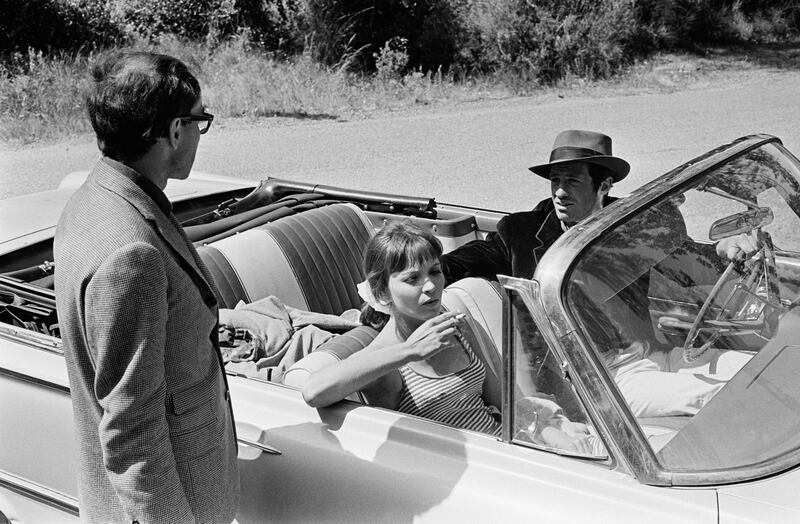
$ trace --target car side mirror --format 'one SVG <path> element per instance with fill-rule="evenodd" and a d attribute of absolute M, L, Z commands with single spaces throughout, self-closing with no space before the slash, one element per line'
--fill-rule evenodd
<path fill-rule="evenodd" d="M 711 241 L 716 241 L 743 233 L 747 233 L 755 229 L 768 225 L 772 222 L 774 217 L 771 208 L 767 207 L 756 207 L 746 211 L 722 218 L 714 222 L 711 226 L 709 232 L 709 237 Z"/>

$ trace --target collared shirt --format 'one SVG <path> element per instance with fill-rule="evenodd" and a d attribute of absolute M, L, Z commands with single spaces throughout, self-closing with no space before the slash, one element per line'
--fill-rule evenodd
<path fill-rule="evenodd" d="M 130 167 L 113 159 L 104 156 L 101 160 L 130 179 L 142 189 L 149 198 L 151 198 L 167 217 L 171 216 L 172 210 L 172 205 L 162 190 L 151 181 Z"/>

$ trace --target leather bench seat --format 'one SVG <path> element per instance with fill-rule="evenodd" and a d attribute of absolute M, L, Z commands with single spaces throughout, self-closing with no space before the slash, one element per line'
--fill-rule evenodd
<path fill-rule="evenodd" d="M 198 252 L 215 280 L 220 307 L 233 308 L 240 301 L 250 302 L 273 295 L 289 306 L 310 311 L 337 315 L 349 309 L 360 308 L 362 302 L 355 286 L 365 279 L 362 267 L 364 250 L 375 230 L 369 217 L 357 206 L 347 203 L 336 203 L 305 211 L 198 247 Z M 491 380 L 500 380 L 500 363 L 502 302 L 498 284 L 469 277 L 446 288 L 441 302 L 446 309 L 457 309 L 465 313 L 475 335 L 474 349 L 482 352 Z M 285 374 L 284 383 L 302 388 L 311 372 L 342 359 L 368 345 L 377 334 L 373 328 L 362 327 L 336 337 L 293 365 Z"/>
<path fill-rule="evenodd" d="M 199 247 L 198 253 L 208 267 L 217 286 L 220 307 L 233 308 L 240 300 L 251 302 L 272 295 L 277 297 L 290 306 L 311 311 L 338 315 L 346 310 L 360 307 L 361 302 L 355 286 L 364 279 L 362 262 L 365 246 L 375 231 L 369 219 L 356 205 L 340 203 L 305 211 Z"/>

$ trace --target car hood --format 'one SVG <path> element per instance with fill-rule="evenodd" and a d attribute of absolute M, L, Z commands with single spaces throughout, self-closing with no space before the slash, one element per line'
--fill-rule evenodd
<path fill-rule="evenodd" d="M 0 211 L 0 255 L 13 251 L 53 236 L 55 226 L 61 213 L 73 190 L 69 189 L 56 189 L 17 197 L 3 201 Z"/>
<path fill-rule="evenodd" d="M 797 493 L 800 485 L 800 469 L 795 469 L 789 472 L 766 479 L 743 484 L 724 487 L 718 489 L 719 498 L 720 522 L 723 523 L 730 520 L 744 521 L 751 520 L 757 522 L 800 522 L 800 498 Z"/>

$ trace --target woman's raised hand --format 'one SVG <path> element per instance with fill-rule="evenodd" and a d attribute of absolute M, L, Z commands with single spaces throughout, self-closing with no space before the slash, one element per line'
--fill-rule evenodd
<path fill-rule="evenodd" d="M 424 322 L 407 339 L 406 343 L 410 352 L 412 362 L 428 358 L 445 349 L 455 347 L 456 339 L 453 335 L 457 332 L 459 322 L 464 318 L 465 314 L 457 312 L 445 312 Z"/>

